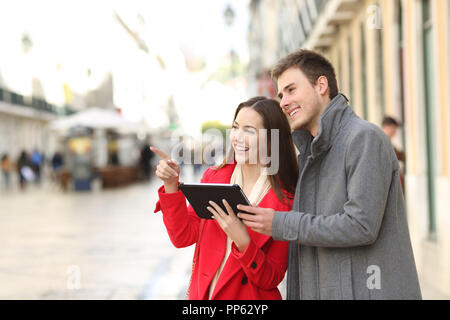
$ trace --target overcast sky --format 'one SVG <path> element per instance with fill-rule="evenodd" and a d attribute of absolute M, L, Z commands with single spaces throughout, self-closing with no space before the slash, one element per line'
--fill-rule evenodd
<path fill-rule="evenodd" d="M 232 48 L 238 52 L 244 62 L 248 60 L 247 37 L 249 17 L 248 6 L 250 0 L 37 0 L 16 0 L 12 1 L 0 1 L 0 75 L 4 77 L 10 89 L 26 95 L 31 94 L 31 81 L 23 81 L 34 76 L 39 77 L 42 81 L 47 100 L 62 101 L 61 77 L 71 77 L 70 88 L 80 93 L 101 82 L 106 71 L 120 59 L 122 55 L 115 42 L 118 34 L 122 34 L 120 46 L 124 40 L 123 30 L 112 14 L 113 10 L 117 11 L 132 29 L 139 31 L 144 37 L 153 54 L 163 53 L 163 57 L 168 59 L 175 72 L 183 73 L 179 48 L 207 61 L 209 71 L 217 69 Z M 244 88 L 238 89 L 225 88 L 217 84 L 212 84 L 204 90 L 200 89 L 201 79 L 189 78 L 188 82 L 183 80 L 178 88 L 169 88 L 174 92 L 178 93 L 180 108 L 187 113 L 185 117 L 197 115 L 195 120 L 202 121 L 209 119 L 228 121 L 236 105 L 243 97 Z M 21 40 L 24 33 L 30 34 L 33 45 L 33 53 L 27 57 L 22 50 Z M 225 24 L 224 12 L 228 5 L 232 7 L 235 17 L 231 28 Z M 88 68 L 93 70 L 90 82 L 86 81 L 86 72 Z M 122 59 L 125 67 L 140 60 L 133 61 Z M 57 63 L 63 64 L 63 73 L 55 70 Z M 143 16 L 143 24 L 137 17 L 137 12 Z M 135 45 L 130 39 L 129 49 Z M 204 119 L 198 119 L 199 112 Z M 185 110 L 188 104 L 191 110 Z"/>

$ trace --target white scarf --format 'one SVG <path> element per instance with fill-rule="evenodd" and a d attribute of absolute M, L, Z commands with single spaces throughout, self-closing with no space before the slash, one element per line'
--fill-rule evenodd
<path fill-rule="evenodd" d="M 252 190 L 248 199 L 252 205 L 258 205 L 268 192 L 271 187 L 270 181 L 267 175 L 267 169 L 263 168 L 259 177 L 252 189 Z M 223 260 L 211 283 L 209 293 L 209 299 L 211 299 L 212 294 L 225 264 L 228 258 L 231 251 L 231 239 L 227 236 L 226 251 Z M 230 182 L 232 184 L 238 184 L 242 188 L 243 181 L 242 168 L 241 164 L 237 164 L 233 172 Z M 237 212 L 234 213 L 237 214 Z"/>

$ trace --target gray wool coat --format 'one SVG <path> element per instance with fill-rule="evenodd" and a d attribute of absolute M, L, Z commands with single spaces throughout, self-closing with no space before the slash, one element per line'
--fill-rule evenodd
<path fill-rule="evenodd" d="M 273 222 L 273 239 L 290 241 L 287 281 L 287 299 L 422 299 L 409 233 L 399 175 L 399 166 L 391 143 L 385 134 L 376 126 L 356 116 L 344 95 L 338 94 L 327 107 L 319 120 L 319 134 L 314 138 L 305 130 L 293 131 L 294 142 L 299 151 L 299 175 L 292 212 L 276 212 Z"/>

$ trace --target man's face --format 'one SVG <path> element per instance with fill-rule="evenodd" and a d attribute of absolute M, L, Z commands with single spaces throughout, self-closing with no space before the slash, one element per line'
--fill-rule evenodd
<path fill-rule="evenodd" d="M 280 105 L 283 111 L 291 120 L 291 126 L 293 130 L 305 129 L 311 132 L 312 135 L 317 135 L 319 118 L 324 108 L 321 97 L 319 93 L 321 89 L 316 86 L 311 85 L 308 79 L 300 69 L 295 67 L 293 67 L 288 69 L 280 75 L 277 81 L 278 89 L 278 95 L 281 100 Z"/>

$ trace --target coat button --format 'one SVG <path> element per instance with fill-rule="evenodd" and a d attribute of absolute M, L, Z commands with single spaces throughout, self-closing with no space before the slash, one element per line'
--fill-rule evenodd
<path fill-rule="evenodd" d="M 248 283 L 247 275 L 246 277 L 244 274 L 243 280 L 242 278 L 241 284 L 244 285 Z"/>
<path fill-rule="evenodd" d="M 252 262 L 251 267 L 251 268 L 256 269 L 257 267 L 257 263 L 256 262 Z"/>

